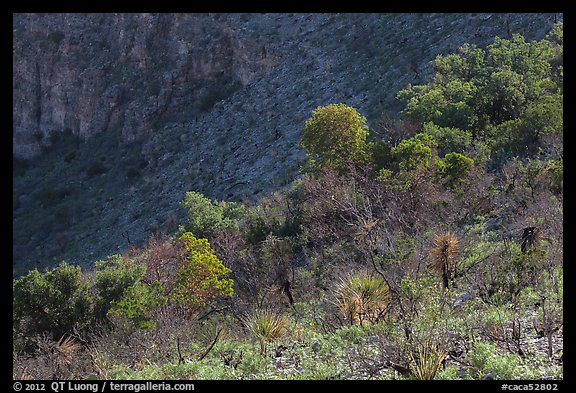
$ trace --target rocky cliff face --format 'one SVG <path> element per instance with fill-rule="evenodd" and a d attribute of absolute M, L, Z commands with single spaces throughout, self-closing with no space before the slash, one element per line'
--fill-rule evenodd
<path fill-rule="evenodd" d="M 43 145 L 50 144 L 50 136 L 68 130 L 84 139 L 112 129 L 119 129 L 124 139 L 128 142 L 148 133 L 163 123 L 191 118 L 200 111 L 207 109 L 219 96 L 249 83 L 257 76 L 270 71 L 279 62 L 273 51 L 255 37 L 245 39 L 235 32 L 234 24 L 219 21 L 210 15 L 172 14 L 14 14 L 13 99 L 14 130 L 13 147 L 15 155 L 28 158 L 38 155 Z"/>
<path fill-rule="evenodd" d="M 248 201 L 286 185 L 297 176 L 303 153 L 298 146 L 303 125 L 317 106 L 340 102 L 355 107 L 375 128 L 383 115 L 395 117 L 402 107 L 394 95 L 408 84 L 423 84 L 432 73 L 430 62 L 435 56 L 456 51 L 464 42 L 485 46 L 497 36 L 507 38 L 518 32 L 530 40 L 543 38 L 562 14 L 30 14 L 15 14 L 14 18 L 13 61 L 13 156 L 29 158 L 26 169 L 14 171 L 13 261 L 15 275 L 35 266 L 53 265 L 63 259 L 88 265 L 97 259 L 144 241 L 154 232 L 170 232 L 184 213 L 177 206 L 186 191 L 197 190 L 212 198 Z"/>

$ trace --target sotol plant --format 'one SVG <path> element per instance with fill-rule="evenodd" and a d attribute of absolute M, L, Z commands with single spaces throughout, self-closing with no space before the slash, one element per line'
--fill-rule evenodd
<path fill-rule="evenodd" d="M 428 339 L 418 344 L 416 350 L 410 353 L 410 358 L 411 370 L 414 377 L 419 380 L 433 380 L 442 363 L 446 357 L 447 353 L 445 349 L 430 339 Z"/>
<path fill-rule="evenodd" d="M 360 273 L 352 274 L 341 280 L 336 287 L 334 303 L 341 314 L 350 325 L 357 324 L 362 325 L 365 321 L 373 322 L 377 321 L 388 309 L 390 304 L 390 296 L 388 287 L 381 277 L 362 272 Z"/>
<path fill-rule="evenodd" d="M 449 287 L 454 278 L 458 261 L 457 258 L 459 251 L 458 245 L 459 241 L 455 234 L 447 232 L 436 236 L 433 242 L 433 246 L 430 252 L 432 260 L 432 268 L 441 275 L 444 289 Z"/>
<path fill-rule="evenodd" d="M 257 339 L 260 345 L 260 353 L 265 354 L 268 343 L 274 342 L 280 339 L 284 333 L 289 321 L 286 316 L 267 310 L 257 310 L 253 315 L 248 318 L 247 322 L 247 326 Z"/>

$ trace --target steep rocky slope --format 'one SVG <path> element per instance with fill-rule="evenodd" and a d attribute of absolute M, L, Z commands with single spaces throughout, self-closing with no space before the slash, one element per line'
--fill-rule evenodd
<path fill-rule="evenodd" d="M 29 14 L 14 16 L 14 151 L 16 155 L 28 157 L 38 154 L 42 145 L 48 143 L 50 135 L 68 129 L 83 138 L 118 128 L 126 142 L 150 131 L 167 120 L 192 118 L 202 104 L 207 107 L 214 94 L 214 86 L 228 85 L 232 88 L 249 83 L 256 75 L 271 70 L 277 61 L 258 40 L 257 36 L 246 39 L 239 38 L 231 25 L 203 15 L 185 14 L 116 14 L 90 15 Z"/>
<path fill-rule="evenodd" d="M 410 83 L 423 83 L 431 74 L 430 61 L 437 55 L 454 51 L 465 42 L 486 46 L 494 37 L 520 33 L 528 39 L 541 39 L 562 15 L 545 14 L 129 14 L 15 14 L 13 24 L 13 151 L 16 158 L 14 176 L 13 264 L 15 275 L 35 266 L 47 266 L 64 259 L 83 265 L 146 239 L 152 232 L 173 231 L 183 213 L 177 205 L 187 190 L 198 190 L 214 199 L 249 200 L 288 184 L 297 174 L 303 154 L 298 145 L 302 126 L 316 106 L 342 102 L 357 108 L 375 127 L 382 114 L 396 116 L 401 106 L 394 98 L 397 91 Z"/>

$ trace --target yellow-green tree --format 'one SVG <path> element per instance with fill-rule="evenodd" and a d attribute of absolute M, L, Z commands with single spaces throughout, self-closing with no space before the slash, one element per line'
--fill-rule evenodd
<path fill-rule="evenodd" d="M 329 167 L 339 170 L 345 169 L 348 164 L 363 164 L 369 160 L 369 145 L 366 141 L 368 134 L 368 128 L 366 124 L 366 118 L 362 116 L 353 108 L 344 104 L 331 104 L 326 106 L 320 106 L 313 111 L 312 116 L 305 124 L 301 145 L 307 152 L 310 167 Z"/>
<path fill-rule="evenodd" d="M 175 277 L 175 286 L 170 296 L 174 302 L 188 310 L 190 316 L 203 307 L 212 303 L 220 297 L 231 297 L 233 293 L 233 280 L 226 278 L 231 272 L 213 252 L 207 239 L 197 239 L 191 232 L 186 232 L 179 237 L 182 243 L 184 254 Z"/>

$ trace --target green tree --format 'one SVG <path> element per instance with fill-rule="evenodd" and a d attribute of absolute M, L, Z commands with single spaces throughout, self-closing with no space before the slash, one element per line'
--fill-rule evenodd
<path fill-rule="evenodd" d="M 449 130 L 460 130 L 471 135 L 474 142 L 480 141 L 499 153 L 492 156 L 492 160 L 498 160 L 511 154 L 533 154 L 537 152 L 543 135 L 558 135 L 562 133 L 562 92 L 563 36 L 561 23 L 544 40 L 526 42 L 523 36 L 516 34 L 509 39 L 495 38 L 486 50 L 467 44 L 461 47 L 457 53 L 437 56 L 433 63 L 435 74 L 430 82 L 423 85 L 410 86 L 398 92 L 397 97 L 406 103 L 402 114 L 413 120 L 425 125 L 426 131 L 432 134 Z M 439 140 L 442 153 L 448 153 L 444 142 L 440 136 Z M 452 151 L 463 153 L 461 149 Z"/>
<path fill-rule="evenodd" d="M 367 162 L 370 156 L 368 143 L 366 141 L 368 134 L 368 128 L 366 124 L 366 118 L 360 115 L 355 109 L 344 104 L 331 104 L 326 106 L 316 108 L 313 112 L 311 118 L 305 123 L 301 145 L 307 152 L 309 163 L 312 167 L 329 167 L 339 170 L 344 170 L 348 164 L 362 164 Z"/>
<path fill-rule="evenodd" d="M 112 307 L 114 303 L 121 300 L 126 290 L 140 281 L 146 272 L 146 267 L 141 264 L 135 263 L 128 258 L 124 258 L 119 255 L 113 255 L 104 260 L 98 261 L 95 266 L 96 276 L 95 287 L 97 294 L 95 308 L 95 315 L 97 319 L 103 319 L 107 317 L 108 312 Z"/>
<path fill-rule="evenodd" d="M 89 291 L 89 285 L 84 281 L 80 266 L 70 265 L 63 261 L 58 267 L 44 274 L 35 269 L 19 279 L 13 281 L 13 322 L 16 327 L 30 335 L 45 332 L 51 334 L 54 339 L 60 339 L 62 335 L 69 332 L 75 327 L 81 329 L 85 328 L 90 321 L 92 306 L 92 298 Z"/>
<path fill-rule="evenodd" d="M 399 167 L 401 171 L 411 171 L 420 168 L 428 168 L 430 160 L 432 156 L 432 149 L 438 145 L 433 137 L 424 133 L 419 133 L 410 138 L 402 140 L 398 145 L 392 148 L 392 153 L 399 162 Z"/>
<path fill-rule="evenodd" d="M 226 278 L 231 272 L 213 252 L 207 239 L 197 239 L 190 231 L 180 235 L 180 239 L 186 251 L 185 258 L 179 267 L 175 277 L 175 285 L 173 290 L 170 295 L 171 299 L 177 304 L 185 308 L 191 315 L 201 308 L 215 301 L 220 297 L 231 297 L 233 294 L 233 280 Z"/>
<path fill-rule="evenodd" d="M 472 146 L 472 135 L 469 131 L 451 127 L 440 127 L 432 122 L 426 122 L 422 128 L 423 132 L 433 137 L 438 143 L 438 152 L 443 155 L 452 152 L 464 153 L 466 151 Z"/>
<path fill-rule="evenodd" d="M 244 214 L 246 208 L 242 205 L 234 202 L 223 202 L 212 201 L 199 192 L 192 191 L 187 192 L 181 204 L 188 212 L 188 218 L 184 224 L 183 229 L 184 232 L 191 232 L 200 237 L 209 237 L 217 232 L 227 228 L 232 228 L 237 227 L 236 220 Z"/>
<path fill-rule="evenodd" d="M 462 154 L 453 152 L 446 154 L 443 159 L 436 159 L 437 172 L 441 177 L 445 179 L 448 186 L 453 187 L 462 182 L 470 172 L 474 165 L 474 160 Z"/>
<path fill-rule="evenodd" d="M 112 318 L 125 318 L 132 322 L 133 326 L 140 329 L 149 329 L 154 327 L 155 323 L 153 319 L 153 311 L 166 304 L 167 298 L 164 294 L 164 290 L 159 281 L 155 281 L 152 285 L 147 285 L 139 281 L 125 289 L 121 298 L 113 301 L 107 315 Z"/>

